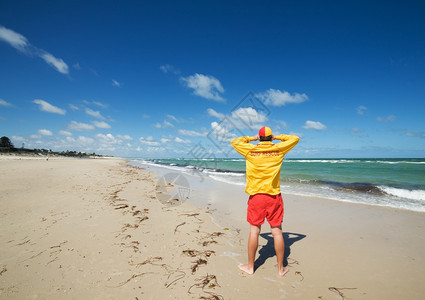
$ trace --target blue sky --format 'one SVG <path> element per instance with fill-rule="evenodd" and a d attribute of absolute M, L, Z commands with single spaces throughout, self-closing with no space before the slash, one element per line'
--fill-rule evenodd
<path fill-rule="evenodd" d="M 228 140 L 237 135 L 255 135 L 261 126 L 270 126 L 274 133 L 296 134 L 302 139 L 287 157 L 425 157 L 425 18 L 425 5 L 420 1 L 148 1 L 18 1 L 0 1 L 0 135 L 9 137 L 16 147 L 43 148 L 60 151 L 73 150 L 130 157 L 238 157 L 228 147 Z"/>

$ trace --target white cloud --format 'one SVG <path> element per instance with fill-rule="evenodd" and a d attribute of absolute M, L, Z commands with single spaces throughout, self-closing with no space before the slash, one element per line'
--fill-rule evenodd
<path fill-rule="evenodd" d="M 121 85 L 118 81 L 114 80 L 112 80 L 112 85 L 118 87 L 122 86 Z"/>
<path fill-rule="evenodd" d="M 162 138 L 160 139 L 161 143 L 166 143 L 170 142 L 170 139 L 166 138 Z"/>
<path fill-rule="evenodd" d="M 164 128 L 169 127 L 173 127 L 175 126 L 171 123 L 165 120 L 164 121 L 163 126 Z"/>
<path fill-rule="evenodd" d="M 250 107 L 241 107 L 231 112 L 231 115 L 227 116 L 221 113 L 219 113 L 212 109 L 211 108 L 207 110 L 209 115 L 218 118 L 223 123 L 227 124 L 232 127 L 235 127 L 240 130 L 245 129 L 254 129 L 256 130 L 263 126 L 265 126 L 268 121 L 268 117 L 264 112 L 258 111 L 254 108 Z"/>
<path fill-rule="evenodd" d="M 179 131 L 178 129 L 178 133 L 182 135 L 194 137 L 205 137 L 206 135 L 206 133 L 203 133 L 191 130 L 180 129 Z"/>
<path fill-rule="evenodd" d="M 72 136 L 72 133 L 68 131 L 63 130 L 59 131 L 60 136 L 61 135 L 68 136 L 68 137 Z"/>
<path fill-rule="evenodd" d="M 24 137 L 18 136 L 11 136 L 11 139 L 15 145 L 16 148 L 16 143 L 21 143 L 26 142 L 26 139 Z"/>
<path fill-rule="evenodd" d="M 212 122 L 211 124 L 211 128 L 214 135 L 212 135 L 216 137 L 222 141 L 229 141 L 237 136 L 229 131 L 226 127 L 216 122 Z"/>
<path fill-rule="evenodd" d="M 117 135 L 117 139 L 118 138 L 122 140 L 130 141 L 134 139 L 128 135 Z"/>
<path fill-rule="evenodd" d="M 325 130 L 327 127 L 323 124 L 320 122 L 307 120 L 303 128 L 309 130 L 309 129 L 318 130 Z"/>
<path fill-rule="evenodd" d="M 241 121 L 245 124 L 250 127 L 259 127 L 264 126 L 268 119 L 266 115 L 264 113 L 258 112 L 253 108 L 251 107 L 242 107 L 238 109 L 233 111 L 232 112 L 232 117 L 235 123 L 239 121 Z M 246 126 L 238 126 L 242 128 Z"/>
<path fill-rule="evenodd" d="M 207 99 L 218 101 L 226 101 L 220 94 L 224 93 L 224 89 L 219 80 L 212 76 L 208 75 L 199 74 L 195 74 L 188 77 L 181 77 L 181 79 L 185 84 L 188 87 L 194 90 L 194 94 Z"/>
<path fill-rule="evenodd" d="M 168 118 L 176 122 L 176 123 L 180 123 L 185 122 L 183 121 L 185 120 L 181 119 L 178 118 L 173 115 L 168 114 L 167 117 Z"/>
<path fill-rule="evenodd" d="M 81 146 L 87 146 L 93 144 L 94 140 L 93 138 L 85 137 L 83 136 L 79 136 L 77 140 L 77 141 L 80 145 Z"/>
<path fill-rule="evenodd" d="M 100 134 L 100 133 L 96 135 L 96 139 L 100 142 L 106 144 L 114 144 L 119 143 L 113 135 L 109 133 L 105 135 L 106 134 Z"/>
<path fill-rule="evenodd" d="M 16 49 L 20 51 L 25 51 L 25 49 L 29 44 L 27 39 L 22 35 L 13 31 L 2 26 L 0 26 L 0 39 L 9 44 Z"/>
<path fill-rule="evenodd" d="M 96 128 L 93 125 L 85 123 L 80 123 L 75 121 L 71 121 L 67 128 L 70 130 L 84 131 L 87 130 L 93 130 Z"/>
<path fill-rule="evenodd" d="M 97 101 L 91 101 L 83 100 L 83 103 L 87 105 L 92 105 L 90 106 L 94 105 L 98 106 L 104 109 L 107 108 L 108 108 L 108 104 L 105 104 L 101 102 Z"/>
<path fill-rule="evenodd" d="M 32 102 L 39 105 L 39 109 L 42 111 L 64 115 L 66 114 L 66 110 L 56 107 L 45 101 L 40 99 L 36 99 Z"/>
<path fill-rule="evenodd" d="M 177 69 L 171 65 L 167 64 L 163 65 L 161 65 L 160 68 L 161 71 L 167 74 L 167 73 L 180 74 L 180 70 Z"/>
<path fill-rule="evenodd" d="M 178 137 L 176 137 L 175 140 L 176 143 L 189 144 L 192 142 L 189 140 L 184 140 Z"/>
<path fill-rule="evenodd" d="M 52 54 L 45 52 L 43 52 L 40 56 L 45 62 L 53 66 L 58 71 L 63 74 L 68 74 L 69 72 L 69 68 L 68 66 L 62 59 L 54 57 Z"/>
<path fill-rule="evenodd" d="M 18 33 L 4 27 L 0 25 L 0 39 L 7 43 L 19 51 L 26 54 L 31 55 L 39 56 L 41 58 L 47 63 L 51 65 L 58 71 L 63 74 L 68 74 L 69 70 L 68 66 L 62 59 L 58 58 L 47 52 L 34 46 L 32 46 L 24 36 Z"/>
<path fill-rule="evenodd" d="M 86 114 L 99 119 L 105 119 L 101 114 L 99 111 L 95 111 L 89 108 L 86 108 L 85 111 Z"/>
<path fill-rule="evenodd" d="M 103 121 L 92 121 L 92 122 L 97 128 L 106 129 L 111 128 L 111 126 L 107 123 Z"/>
<path fill-rule="evenodd" d="M 79 110 L 79 107 L 75 105 L 71 104 L 69 104 L 69 107 L 72 108 L 70 109 L 75 111 Z"/>
<path fill-rule="evenodd" d="M 40 129 L 39 128 L 38 133 L 45 136 L 52 136 L 53 134 L 50 130 L 44 129 Z"/>
<path fill-rule="evenodd" d="M 300 103 L 304 102 L 308 100 L 308 96 L 307 95 L 303 93 L 303 94 L 296 93 L 292 95 L 289 92 L 285 91 L 281 92 L 283 91 L 272 89 L 270 89 L 265 92 L 254 95 L 259 99 L 263 100 L 265 105 L 278 106 L 283 106 L 289 103 Z"/>
<path fill-rule="evenodd" d="M 53 143 L 52 149 L 67 150 L 83 151 L 87 153 L 91 153 L 93 152 L 103 154 L 110 154 L 114 153 L 117 154 L 117 151 L 128 151 L 132 146 L 122 139 L 110 133 L 105 134 L 100 133 L 90 137 L 80 136 L 76 138 L 68 136 L 62 139 L 53 140 L 51 144 Z"/>
<path fill-rule="evenodd" d="M 283 130 L 288 128 L 288 126 L 286 122 L 281 120 L 282 121 L 277 121 L 279 125 L 278 124 L 278 129 L 282 128 Z"/>
<path fill-rule="evenodd" d="M 105 109 L 109 106 L 108 105 L 98 101 L 94 101 L 90 102 L 86 101 L 87 104 L 93 104 L 102 108 Z"/>
<path fill-rule="evenodd" d="M 162 124 L 160 123 L 158 123 L 154 124 L 154 127 L 159 129 L 164 128 L 173 127 L 175 126 L 171 123 L 165 120 L 164 120 Z"/>
<path fill-rule="evenodd" d="M 406 131 L 405 134 L 406 136 L 413 137 L 418 137 L 425 138 L 425 133 L 421 131 Z"/>
<path fill-rule="evenodd" d="M 152 137 L 144 138 L 145 137 L 140 137 L 139 140 L 139 142 L 145 145 L 152 146 L 160 146 L 160 143 L 158 142 L 152 141 Z"/>
<path fill-rule="evenodd" d="M 219 119 L 223 119 L 225 115 L 221 113 L 216 112 L 214 109 L 208 108 L 210 109 L 207 109 L 208 114 L 213 117 L 215 117 Z"/>
<path fill-rule="evenodd" d="M 362 105 L 361 105 L 359 106 L 358 106 L 356 110 L 357 110 L 357 114 L 362 115 L 366 112 L 367 109 L 368 108 Z"/>
<path fill-rule="evenodd" d="M 30 134 L 30 139 L 37 139 L 41 138 L 41 136 L 36 134 L 32 134 L 31 136 Z"/>
<path fill-rule="evenodd" d="M 9 107 L 7 106 L 12 106 L 12 104 L 2 99 L 0 99 L 0 106 Z"/>
<path fill-rule="evenodd" d="M 155 147 L 149 147 L 145 150 L 149 153 L 152 153 L 154 155 L 167 151 L 167 149 L 163 147 L 153 146 Z"/>
<path fill-rule="evenodd" d="M 94 139 L 89 137 L 81 136 L 80 136 L 76 138 L 70 136 L 66 136 L 64 139 L 55 141 L 54 145 L 50 145 L 52 149 L 57 149 L 61 151 L 70 150 L 70 151 L 85 152 L 95 152 L 93 148 L 93 146 L 98 146 L 98 143 L 94 143 Z"/>
<path fill-rule="evenodd" d="M 386 117 L 377 117 L 377 121 L 380 122 L 388 123 L 390 122 L 394 122 L 396 120 L 396 116 L 394 115 L 390 115 Z"/>

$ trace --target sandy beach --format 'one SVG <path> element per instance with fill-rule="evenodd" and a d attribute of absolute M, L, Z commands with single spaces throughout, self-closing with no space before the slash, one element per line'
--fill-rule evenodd
<path fill-rule="evenodd" d="M 286 245 L 286 261 L 291 271 L 282 278 L 277 275 L 276 260 L 268 225 L 263 226 L 254 275 L 250 276 L 239 271 L 237 265 L 246 261 L 246 248 L 248 228 L 245 218 L 247 196 L 241 186 L 234 186 L 206 179 L 201 182 L 187 175 L 191 194 L 181 203 L 171 196 L 169 205 L 160 199 L 173 188 L 172 184 L 157 188 L 160 176 L 151 169 L 143 169 L 127 165 L 125 160 L 116 158 L 101 159 L 41 158 L 0 157 L 0 299 L 421 299 L 425 293 L 425 258 L 425 214 L 372 206 L 346 203 L 319 198 L 287 195 L 284 190 L 285 212 L 283 228 Z"/>

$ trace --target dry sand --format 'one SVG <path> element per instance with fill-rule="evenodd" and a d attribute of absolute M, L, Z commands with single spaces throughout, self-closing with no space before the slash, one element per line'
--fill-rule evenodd
<path fill-rule="evenodd" d="M 263 226 L 255 274 L 249 277 L 238 270 L 237 263 L 245 262 L 248 225 L 244 222 L 245 207 L 232 206 L 232 200 L 227 207 L 216 199 L 222 195 L 212 193 L 217 187 L 194 190 L 190 197 L 205 197 L 204 205 L 195 206 L 193 201 L 171 206 L 165 205 L 158 200 L 156 185 L 158 180 L 155 174 L 127 165 L 121 159 L 21 159 L 0 157 L 0 299 L 340 299 L 421 299 L 425 294 L 425 259 L 425 214 L 296 196 L 285 196 L 285 212 L 284 229 L 290 272 L 282 278 L 278 277 L 274 252 L 267 225 Z M 226 193 L 228 199 L 235 197 L 244 202 L 243 188 L 221 184 L 219 190 Z"/>

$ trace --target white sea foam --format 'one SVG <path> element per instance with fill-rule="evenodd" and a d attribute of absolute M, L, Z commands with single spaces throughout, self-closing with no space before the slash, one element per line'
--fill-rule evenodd
<path fill-rule="evenodd" d="M 415 161 L 371 161 L 369 162 L 374 163 L 391 164 L 425 164 L 425 162 L 423 161 L 413 162 Z"/>
<path fill-rule="evenodd" d="M 352 163 L 369 163 L 373 164 L 377 163 L 384 164 L 417 164 L 422 165 L 420 164 L 425 164 L 425 161 L 397 161 L 375 160 L 361 160 L 353 159 L 355 160 L 347 159 L 287 159 L 289 160 L 284 160 L 285 163 L 329 163 L 333 164 Z"/>
<path fill-rule="evenodd" d="M 246 183 L 230 179 L 223 176 L 217 176 L 209 174 L 209 177 L 217 181 L 218 181 L 230 184 L 242 186 L 245 186 Z"/>
<path fill-rule="evenodd" d="M 146 165 L 154 167 L 159 167 L 176 171 L 179 171 L 184 172 L 184 168 L 176 165 L 164 165 L 155 163 L 150 161 L 140 160 L 135 160 L 131 162 L 136 165 Z"/>
<path fill-rule="evenodd" d="M 303 160 L 286 160 L 283 162 L 298 163 L 357 163 L 362 161 L 356 160 L 343 160 L 339 159 L 333 160 L 319 160 L 321 159 L 314 160 L 307 159 Z"/>
<path fill-rule="evenodd" d="M 388 194 L 402 198 L 416 200 L 425 201 L 425 191 L 423 190 L 409 190 L 396 188 L 384 186 L 378 186 L 379 189 Z"/>
<path fill-rule="evenodd" d="M 206 169 L 202 172 L 207 173 L 213 175 L 229 176 L 238 177 L 245 177 L 245 173 L 227 172 L 214 171 Z"/>

